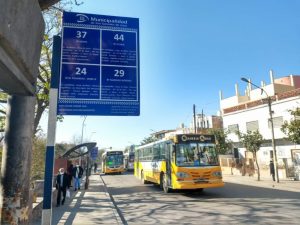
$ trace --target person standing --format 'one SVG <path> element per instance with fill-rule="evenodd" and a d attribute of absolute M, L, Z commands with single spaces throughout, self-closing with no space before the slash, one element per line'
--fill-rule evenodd
<path fill-rule="evenodd" d="M 96 175 L 97 169 L 97 163 L 94 163 L 94 172 Z"/>
<path fill-rule="evenodd" d="M 72 183 L 73 173 L 73 167 L 74 169 L 73 164 L 70 164 L 67 170 L 67 172 L 69 180 L 69 187 L 72 187 Z"/>
<path fill-rule="evenodd" d="M 73 169 L 74 185 L 75 186 L 74 189 L 75 191 L 80 190 L 80 180 L 83 174 L 83 168 L 77 163 L 75 167 Z"/>
<path fill-rule="evenodd" d="M 270 173 L 272 176 L 274 182 L 275 180 L 275 170 L 273 160 L 271 160 L 270 163 L 269 167 L 270 165 Z"/>
<path fill-rule="evenodd" d="M 58 190 L 57 197 L 57 207 L 60 206 L 60 202 L 63 205 L 65 201 L 66 193 L 68 187 L 69 189 L 69 182 L 68 175 L 65 173 L 64 168 L 60 168 L 59 171 L 59 172 L 56 178 L 56 189 Z M 63 196 L 62 201 L 61 200 L 61 195 Z"/>

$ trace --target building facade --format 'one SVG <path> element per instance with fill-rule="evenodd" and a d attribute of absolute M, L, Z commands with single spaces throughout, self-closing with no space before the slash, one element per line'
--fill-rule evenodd
<path fill-rule="evenodd" d="M 272 100 L 271 105 L 274 128 L 274 136 L 278 163 L 280 168 L 279 175 L 281 178 L 294 176 L 295 170 L 297 167 L 296 157 L 300 156 L 300 145 L 294 144 L 287 140 L 285 134 L 280 130 L 284 122 L 293 119 L 289 111 L 300 107 L 300 76 L 296 76 L 292 75 L 275 79 L 271 70 L 270 72 L 270 84 L 266 85 L 263 81 L 260 88 L 253 89 L 251 84 L 248 84 L 244 95 L 240 95 L 237 83 L 235 86 L 235 96 L 228 98 L 223 98 L 221 91 L 220 94 L 220 106 L 224 128 L 230 132 L 228 138 L 233 141 L 235 152 L 235 157 L 242 158 L 252 157 L 242 145 L 236 133 L 238 131 L 245 133 L 250 130 L 251 131 L 258 130 L 265 140 L 261 148 L 257 154 L 257 158 L 258 162 L 262 168 L 267 170 L 271 159 L 273 159 L 272 134 L 267 96 Z"/>
<path fill-rule="evenodd" d="M 223 128 L 222 116 L 210 115 L 206 115 L 202 113 L 200 114 L 196 114 L 195 117 L 196 127 L 193 119 L 190 125 L 190 129 L 195 129 L 195 126 L 197 131 L 203 129 L 219 129 Z"/>

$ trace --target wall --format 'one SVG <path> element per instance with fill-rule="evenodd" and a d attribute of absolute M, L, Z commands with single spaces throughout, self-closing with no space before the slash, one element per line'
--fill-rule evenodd
<path fill-rule="evenodd" d="M 269 109 L 267 104 L 263 104 L 256 107 L 251 108 L 230 113 L 223 115 L 223 122 L 224 128 L 228 128 L 228 125 L 239 124 L 239 130 L 244 133 L 246 132 L 246 122 L 254 121 L 258 120 L 259 124 L 259 132 L 263 135 L 264 139 L 270 139 L 272 138 L 271 134 L 271 130 L 268 126 L 269 113 Z M 271 103 L 272 105 L 273 117 L 283 116 L 283 120 L 289 121 L 292 117 L 288 111 L 290 109 L 295 109 L 299 107 L 300 101 L 300 96 L 295 97 Z M 280 128 L 274 128 L 275 138 L 282 138 L 286 136 L 281 132 Z M 237 142 L 239 141 L 235 134 L 230 134 L 229 137 L 232 141 Z"/>

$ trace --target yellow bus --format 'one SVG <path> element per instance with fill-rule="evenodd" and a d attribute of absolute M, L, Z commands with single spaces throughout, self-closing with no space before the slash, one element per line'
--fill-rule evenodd
<path fill-rule="evenodd" d="M 121 174 L 123 171 L 124 173 L 123 155 L 123 151 L 107 151 L 102 154 L 102 172 L 105 174 L 110 174 L 114 173 Z"/>
<path fill-rule="evenodd" d="M 141 179 L 144 184 L 149 182 L 159 184 L 163 191 L 167 193 L 173 189 L 196 189 L 201 191 L 205 188 L 221 187 L 224 186 L 222 179 L 221 167 L 219 165 L 218 157 L 215 146 L 215 137 L 212 135 L 188 134 L 180 134 L 169 138 L 144 145 L 136 148 L 135 153 L 134 174 L 137 178 Z"/>

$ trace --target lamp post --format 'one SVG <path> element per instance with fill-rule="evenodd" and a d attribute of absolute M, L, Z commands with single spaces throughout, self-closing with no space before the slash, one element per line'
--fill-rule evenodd
<path fill-rule="evenodd" d="M 85 123 L 85 119 L 86 121 L 87 116 L 84 116 L 83 122 L 82 123 L 81 138 L 81 145 L 83 142 L 83 135 Z M 80 156 L 80 165 L 82 165 L 82 156 Z M 80 153 L 82 153 L 82 149 L 80 149 Z"/>
<path fill-rule="evenodd" d="M 254 84 L 247 79 L 245 78 L 241 78 L 241 80 L 254 86 L 260 89 L 261 91 L 261 95 L 264 92 L 266 94 L 268 102 L 268 106 L 270 119 L 271 128 L 272 138 L 272 142 L 273 154 L 275 163 L 275 170 L 277 181 L 277 183 L 279 183 L 278 166 L 277 155 L 276 151 L 276 147 L 274 133 L 273 114 L 272 116 L 273 112 L 271 106 L 271 98 L 264 89 Z"/>

